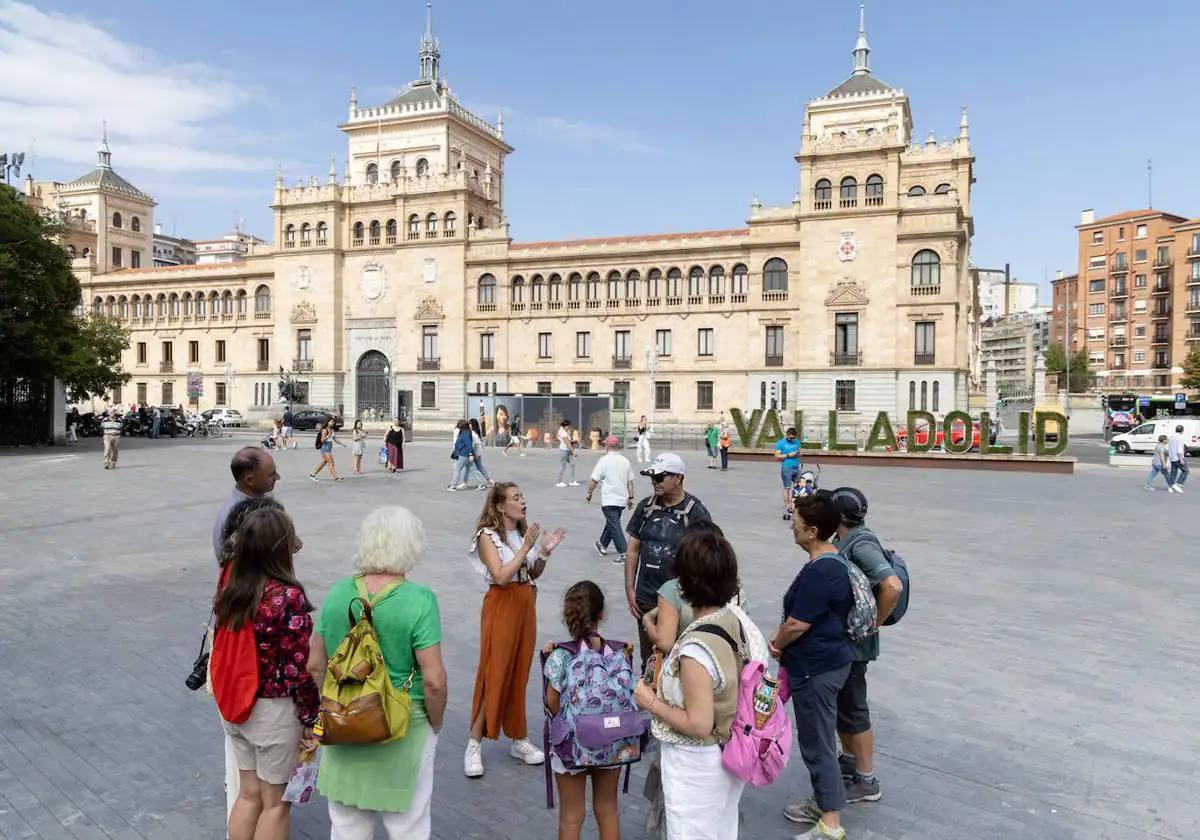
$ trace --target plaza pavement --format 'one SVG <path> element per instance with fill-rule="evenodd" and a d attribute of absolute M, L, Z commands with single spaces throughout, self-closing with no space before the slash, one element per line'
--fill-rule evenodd
<path fill-rule="evenodd" d="M 912 608 L 901 625 L 885 630 L 883 657 L 870 671 L 883 801 L 850 806 L 843 822 L 854 840 L 1189 838 L 1200 836 L 1200 719 L 1193 707 L 1198 663 L 1196 539 L 1199 484 L 1185 496 L 1143 492 L 1141 472 L 1086 465 L 1072 476 L 829 467 L 821 485 L 856 484 L 871 498 L 870 523 L 908 559 L 913 576 Z M 216 573 L 209 542 L 213 515 L 232 484 L 226 464 L 237 445 L 258 439 L 247 434 L 219 441 L 126 440 L 117 472 L 101 470 L 98 440 L 70 449 L 9 451 L 0 463 L 0 837 L 7 839 L 222 838 L 224 817 L 221 740 L 211 699 L 182 685 L 198 646 Z M 276 489 L 306 543 L 296 565 L 315 602 L 350 566 L 354 535 L 363 514 L 378 504 L 401 503 L 419 512 L 429 533 L 426 556 L 413 578 L 431 586 L 440 598 L 451 701 L 437 756 L 433 831 L 438 838 L 553 838 L 556 815 L 545 808 L 542 769 L 516 765 L 502 743 L 485 745 L 486 777 L 467 781 L 460 770 L 476 659 L 481 586 L 465 557 L 482 494 L 444 492 L 450 468 L 446 445 L 429 443 L 406 448 L 407 473 L 391 479 L 372 464 L 367 478 L 314 484 L 305 478 L 316 456 L 307 437 L 298 450 L 276 454 L 282 480 Z M 688 488 L 702 498 L 737 549 L 753 616 L 768 632 L 778 619 L 780 596 L 801 560 L 778 513 L 778 474 L 771 464 L 734 464 L 727 474 L 705 471 L 703 453 L 688 452 Z M 555 452 L 505 458 L 491 451 L 486 462 L 495 477 L 518 480 L 526 490 L 532 519 L 570 531 L 543 579 L 539 602 L 539 639 L 561 638 L 558 604 L 565 587 L 586 575 L 600 583 L 610 599 L 606 636 L 633 637 L 621 589 L 621 571 L 591 550 L 602 518 L 578 488 L 554 488 Z M 796 751 L 784 778 L 772 788 L 746 791 L 744 838 L 786 838 L 795 832 L 779 813 L 787 800 L 809 794 L 806 773 Z M 328 837 L 323 802 L 295 808 L 293 837 Z M 641 768 L 621 803 L 625 838 L 642 837 Z M 532 737 L 540 739 L 539 680 L 533 675 L 527 697 Z M 585 452 L 578 467 L 583 481 L 597 456 Z M 338 450 L 339 465 L 349 473 L 348 450 Z"/>

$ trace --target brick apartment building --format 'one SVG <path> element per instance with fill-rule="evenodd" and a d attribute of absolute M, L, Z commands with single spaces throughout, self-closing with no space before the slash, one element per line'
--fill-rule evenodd
<path fill-rule="evenodd" d="M 1069 300 L 1071 351 L 1086 349 L 1097 386 L 1103 390 L 1137 389 L 1167 393 L 1177 389 L 1185 355 L 1200 339 L 1200 218 L 1187 218 L 1148 208 L 1095 219 L 1093 211 L 1083 211 L 1079 225 L 1078 274 L 1057 277 L 1052 283 L 1051 342 L 1065 343 Z"/>

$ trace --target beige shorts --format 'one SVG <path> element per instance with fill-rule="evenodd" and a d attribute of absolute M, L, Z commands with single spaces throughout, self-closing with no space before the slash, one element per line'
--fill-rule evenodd
<path fill-rule="evenodd" d="M 296 715 L 294 701 L 290 698 L 260 698 L 256 701 L 249 718 L 241 724 L 222 723 L 232 742 L 235 759 L 240 771 L 254 771 L 257 777 L 268 784 L 283 785 L 288 782 L 297 763 L 302 729 Z"/>

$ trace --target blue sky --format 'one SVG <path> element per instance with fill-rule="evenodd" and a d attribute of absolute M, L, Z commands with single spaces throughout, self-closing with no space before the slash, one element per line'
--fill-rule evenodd
<path fill-rule="evenodd" d="M 855 0 L 763 0 L 753 3 L 608 0 L 604 3 L 435 1 L 434 20 L 448 81 L 459 98 L 491 121 L 504 109 L 507 140 L 517 148 L 507 167 L 507 212 L 517 241 L 740 226 L 754 196 L 766 204 L 786 204 L 798 186 L 796 152 L 804 105 L 849 74 L 857 17 Z M 424 24 L 424 1 L 334 3 L 208 0 L 201 5 L 125 0 L 120 4 L 41 0 L 35 6 L 0 0 L 0 77 L 13 82 L 0 93 L 0 146 L 31 151 L 35 178 L 71 179 L 91 167 L 101 118 L 107 118 L 116 169 L 159 200 L 156 217 L 167 230 L 198 239 L 218 235 L 243 217 L 249 230 L 266 235 L 275 162 L 283 163 L 287 182 L 327 173 L 331 154 L 342 170 L 346 146 L 335 125 L 345 117 L 349 87 L 357 84 L 362 105 L 381 102 L 416 75 L 416 45 Z M 874 74 L 910 95 L 917 137 L 954 135 L 961 105 L 968 105 L 976 163 L 974 262 L 990 268 L 1010 261 L 1018 277 L 1034 281 L 1075 265 L 1078 211 L 1091 206 L 1100 215 L 1146 206 L 1146 159 L 1154 160 L 1154 206 L 1188 216 L 1200 215 L 1200 110 L 1195 107 L 1200 66 L 1200 4 L 1184 0 L 1119 3 L 1108 0 L 976 0 L 921 4 L 868 0 L 867 21 Z"/>

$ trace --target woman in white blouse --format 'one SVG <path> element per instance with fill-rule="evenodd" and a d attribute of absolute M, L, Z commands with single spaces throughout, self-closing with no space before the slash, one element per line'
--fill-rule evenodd
<path fill-rule="evenodd" d="M 474 691 L 469 737 L 464 758 L 465 776 L 482 777 L 481 739 L 497 739 L 502 729 L 511 740 L 510 756 L 534 766 L 544 761 L 544 753 L 528 741 L 525 709 L 527 684 L 536 643 L 536 579 L 543 573 L 548 558 L 566 535 L 563 528 L 542 535 L 540 524 L 526 525 L 526 502 L 517 484 L 502 481 L 491 486 L 480 515 L 470 551 L 475 567 L 489 585 L 482 606 L 479 661 Z"/>

